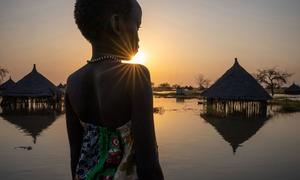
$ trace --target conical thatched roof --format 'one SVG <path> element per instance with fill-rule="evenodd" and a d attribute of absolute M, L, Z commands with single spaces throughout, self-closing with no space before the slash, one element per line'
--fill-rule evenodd
<path fill-rule="evenodd" d="M 32 70 L 32 71 L 16 83 L 15 87 L 7 89 L 7 90 L 2 93 L 2 96 L 27 97 L 31 97 L 52 96 L 61 93 L 57 87 L 50 81 L 36 70 L 36 68 L 35 63 Z"/>
<path fill-rule="evenodd" d="M 300 94 L 300 87 L 294 83 L 289 87 L 285 90 L 286 95 L 287 94 Z"/>
<path fill-rule="evenodd" d="M 57 87 L 60 88 L 64 88 L 64 85 L 60 83 Z"/>
<path fill-rule="evenodd" d="M 244 100 L 259 101 L 263 101 L 271 99 L 271 97 L 259 83 L 238 63 L 237 59 L 235 59 L 235 63 L 230 69 L 226 71 L 224 75 L 219 78 L 213 85 L 202 93 L 203 97 L 216 99 L 233 100 Z"/>
<path fill-rule="evenodd" d="M 232 148 L 234 154 L 235 152 L 236 154 L 237 149 L 245 142 L 255 135 L 259 130 L 267 121 L 269 117 L 263 117 L 248 119 L 240 118 L 242 119 L 237 119 L 232 117 L 230 118 L 218 118 L 211 116 L 202 114 L 201 117 L 208 123 L 214 127 L 217 131 L 223 138 L 223 139 L 229 143 Z"/>
<path fill-rule="evenodd" d="M 10 76 L 9 80 L 8 80 L 2 84 L 0 86 L 0 90 L 6 90 L 14 87 L 16 84 L 11 78 Z"/>

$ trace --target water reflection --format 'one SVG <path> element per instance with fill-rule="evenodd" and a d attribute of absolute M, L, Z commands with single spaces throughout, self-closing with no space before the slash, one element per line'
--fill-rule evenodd
<path fill-rule="evenodd" d="M 225 117 L 221 118 L 215 117 L 205 114 L 201 114 L 201 117 L 208 123 L 214 127 L 217 131 L 223 138 L 226 141 L 230 144 L 233 150 L 234 155 L 239 147 L 242 146 L 243 143 L 248 140 L 256 134 L 259 130 L 267 121 L 270 117 L 269 116 L 263 117 L 248 118 L 238 117 Z"/>
<path fill-rule="evenodd" d="M 42 132 L 52 125 L 61 113 L 59 112 L 52 111 L 48 110 L 44 110 L 42 111 L 31 111 L 30 113 L 22 111 L 22 112 L 7 113 L 3 113 L 0 115 L 4 118 L 2 119 L 5 120 L 10 123 L 14 125 L 19 129 L 21 130 L 27 135 L 31 136 L 33 139 L 33 143 L 36 144 L 37 138 Z M 15 149 L 24 149 L 29 150 L 33 149 L 31 147 L 23 146 L 17 146 L 19 147 L 15 147 Z"/>
<path fill-rule="evenodd" d="M 177 97 L 176 99 L 176 103 L 184 103 L 185 102 L 185 98 Z"/>

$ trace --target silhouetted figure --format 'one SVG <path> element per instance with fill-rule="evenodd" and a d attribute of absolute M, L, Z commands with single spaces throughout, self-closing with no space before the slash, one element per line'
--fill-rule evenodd
<path fill-rule="evenodd" d="M 92 44 L 92 56 L 88 63 L 68 77 L 65 99 L 67 126 L 71 155 L 72 178 L 77 179 L 102 179 L 106 178 L 123 179 L 141 179 L 162 180 L 163 176 L 159 162 L 153 119 L 153 102 L 150 75 L 148 69 L 141 65 L 123 63 L 119 60 L 129 60 L 138 50 L 138 30 L 141 23 L 141 8 L 135 0 L 77 0 L 75 7 L 75 20 L 83 36 Z"/>

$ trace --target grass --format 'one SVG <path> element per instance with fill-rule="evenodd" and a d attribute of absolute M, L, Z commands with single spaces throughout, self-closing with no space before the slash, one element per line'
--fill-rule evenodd
<path fill-rule="evenodd" d="M 300 112 L 300 101 L 298 100 L 292 100 L 285 98 L 273 98 L 275 99 L 271 100 L 270 104 L 277 105 L 281 106 L 280 107 L 279 111 L 282 112 Z"/>

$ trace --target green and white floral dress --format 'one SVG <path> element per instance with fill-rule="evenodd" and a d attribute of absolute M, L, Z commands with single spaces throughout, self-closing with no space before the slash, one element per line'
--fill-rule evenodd
<path fill-rule="evenodd" d="M 122 126 L 118 128 L 114 129 L 98 126 L 82 122 L 81 123 L 84 128 L 85 132 L 83 139 L 83 142 L 79 159 L 76 170 L 76 175 L 79 180 L 137 180 L 136 165 L 134 159 L 133 140 L 131 132 L 131 121 Z"/>

